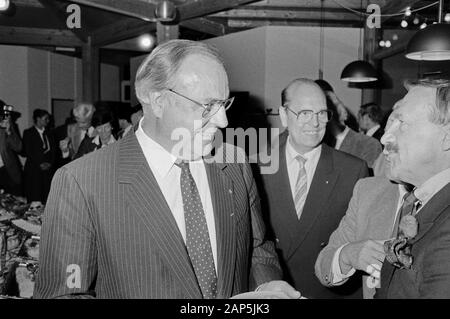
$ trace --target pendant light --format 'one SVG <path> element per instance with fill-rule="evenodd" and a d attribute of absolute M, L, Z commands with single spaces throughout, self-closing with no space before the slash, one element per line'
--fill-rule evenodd
<path fill-rule="evenodd" d="M 349 63 L 343 70 L 341 74 L 341 80 L 349 82 L 357 83 L 377 81 L 377 72 L 373 66 L 368 62 L 362 60 L 362 27 L 360 30 L 359 42 L 358 55 L 359 60 Z M 362 0 L 361 1 L 361 10 L 362 8 Z"/>
<path fill-rule="evenodd" d="M 408 43 L 406 51 L 406 58 L 414 60 L 439 61 L 442 60 L 450 60 L 450 24 L 442 23 L 443 7 L 443 0 L 439 0 L 439 4 L 438 23 L 429 25 L 423 29 L 419 30 L 411 39 Z"/>

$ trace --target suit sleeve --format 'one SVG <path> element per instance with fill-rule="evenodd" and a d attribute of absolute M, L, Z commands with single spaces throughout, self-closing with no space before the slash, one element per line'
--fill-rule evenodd
<path fill-rule="evenodd" d="M 37 276 L 34 297 L 39 298 L 91 297 L 95 295 L 94 290 L 97 271 L 97 257 L 94 231 L 89 213 L 89 204 L 75 178 L 64 168 L 56 171 L 53 181 L 43 218 L 40 252 L 40 268 Z"/>
<path fill-rule="evenodd" d="M 367 161 L 369 167 L 373 167 L 375 162 L 382 150 L 381 144 L 374 138 L 369 141 L 367 141 L 366 153 L 364 157 L 365 159 L 366 157 Z"/>
<path fill-rule="evenodd" d="M 361 166 L 358 176 L 358 180 L 364 178 L 369 177 L 370 175 L 369 169 L 366 163 L 364 161 L 363 164 Z"/>
<path fill-rule="evenodd" d="M 11 133 L 10 135 L 6 135 L 6 140 L 8 147 L 14 151 L 14 152 L 19 153 L 22 151 L 22 143 L 21 139 L 19 135 L 14 128 L 11 128 Z"/>
<path fill-rule="evenodd" d="M 420 298 L 431 299 L 450 299 L 450 217 L 447 217 L 440 227 L 438 232 L 435 237 L 431 240 L 424 257 L 424 262 L 422 266 L 422 283 L 419 288 Z M 447 208 L 446 214 L 450 216 L 450 210 Z"/>
<path fill-rule="evenodd" d="M 249 198 L 251 218 L 251 223 L 253 238 L 253 243 L 251 260 L 250 279 L 250 289 L 253 290 L 263 283 L 274 280 L 282 280 L 282 272 L 275 249 L 273 242 L 267 240 L 265 225 L 261 213 L 260 199 L 257 190 L 255 181 L 253 177 L 250 165 L 246 162 L 243 173 L 249 194 Z"/>
<path fill-rule="evenodd" d="M 342 219 L 338 227 L 331 235 L 327 246 L 319 254 L 315 264 L 315 275 L 324 286 L 333 286 L 333 281 L 332 264 L 333 258 L 336 252 L 341 246 L 356 240 L 356 233 L 358 222 L 358 218 L 359 196 L 361 185 L 360 181 L 358 181 L 355 186 L 352 197 L 345 215 Z M 339 285 L 344 284 L 341 281 Z"/>

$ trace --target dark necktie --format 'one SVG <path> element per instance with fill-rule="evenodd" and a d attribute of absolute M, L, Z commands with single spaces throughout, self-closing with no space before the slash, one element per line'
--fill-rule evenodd
<path fill-rule="evenodd" d="M 217 285 L 217 280 L 214 262 L 208 230 L 205 215 L 198 190 L 190 171 L 188 162 L 183 161 L 177 165 L 182 169 L 180 179 L 181 188 L 186 228 L 186 244 L 189 256 L 191 260 L 202 294 L 205 299 L 212 299 L 216 297 Z"/>
<path fill-rule="evenodd" d="M 399 227 L 401 219 L 405 216 L 411 214 L 415 213 L 416 210 L 418 206 L 419 201 L 416 196 L 415 196 L 413 191 L 410 192 L 405 194 L 403 198 L 403 203 L 397 216 L 396 219 L 392 235 L 392 237 L 396 237 L 403 234 L 399 233 Z"/>
<path fill-rule="evenodd" d="M 402 229 L 399 229 L 402 218 L 410 214 L 414 215 L 420 204 L 420 202 L 415 195 L 413 191 L 405 194 L 403 198 L 403 203 L 398 214 L 397 215 L 392 235 L 394 238 L 384 243 L 384 248 L 386 255 L 386 257 L 382 267 L 380 280 L 381 288 L 377 290 L 376 298 L 387 298 L 388 286 L 396 268 L 410 268 L 413 261 L 411 253 L 411 247 L 408 241 L 409 239 L 403 233 Z"/>

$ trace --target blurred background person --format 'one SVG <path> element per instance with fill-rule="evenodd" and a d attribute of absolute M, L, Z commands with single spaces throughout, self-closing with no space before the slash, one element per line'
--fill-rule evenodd
<path fill-rule="evenodd" d="M 143 113 L 142 106 L 141 104 L 138 104 L 134 106 L 133 105 L 130 118 L 133 126 L 135 132 L 137 130 L 140 119 L 143 117 Z"/>
<path fill-rule="evenodd" d="M 24 182 L 25 194 L 29 202 L 38 202 L 45 203 L 50 187 L 52 177 L 54 172 L 55 152 L 55 147 L 52 136 L 48 134 L 46 128 L 50 119 L 50 115 L 46 110 L 38 109 L 33 110 L 33 117 L 34 125 L 30 128 L 24 131 L 23 142 L 24 153 L 26 157 L 24 172 Z"/>
<path fill-rule="evenodd" d="M 359 111 L 358 118 L 359 125 L 360 129 L 365 135 L 373 137 L 379 141 L 380 141 L 381 137 L 384 133 L 384 129 L 381 124 L 383 120 L 383 113 L 379 105 L 375 103 L 368 103 L 361 106 Z"/>
<path fill-rule="evenodd" d="M 18 155 L 22 149 L 22 142 L 19 134 L 12 124 L 11 113 L 13 108 L 0 100 L 0 189 L 4 189 L 8 193 L 15 195 L 22 195 L 22 167 Z"/>
<path fill-rule="evenodd" d="M 127 107 L 121 107 L 123 108 L 119 108 L 117 115 L 120 130 L 118 133 L 118 139 L 120 139 L 127 135 L 130 131 L 134 131 L 133 129 L 133 125 L 131 121 L 131 112 L 132 112 L 131 108 Z"/>
<path fill-rule="evenodd" d="M 337 97 L 329 83 L 324 80 L 316 80 L 315 82 L 322 88 L 327 98 L 327 108 L 333 112 L 332 119 L 328 122 L 326 135 L 324 139 L 325 143 L 336 149 L 355 156 L 366 161 L 369 167 L 372 168 L 375 161 L 381 152 L 382 148 L 380 142 L 374 138 L 360 133 L 345 125 L 345 119 L 349 113 L 343 114 L 342 113 L 345 108 Z"/>
<path fill-rule="evenodd" d="M 92 125 L 95 130 L 94 136 L 90 138 L 84 138 L 75 156 L 75 159 L 79 158 L 83 156 L 96 150 L 111 144 L 115 142 L 116 140 L 112 134 L 113 130 L 113 118 L 110 112 L 102 110 L 99 110 L 94 112 L 92 119 Z"/>

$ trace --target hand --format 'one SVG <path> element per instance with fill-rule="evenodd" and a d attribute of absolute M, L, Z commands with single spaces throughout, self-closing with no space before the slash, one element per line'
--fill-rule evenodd
<path fill-rule="evenodd" d="M 290 285 L 287 282 L 279 280 L 275 280 L 275 281 L 266 282 L 258 287 L 258 291 L 268 291 L 278 293 L 280 294 L 280 298 L 293 299 L 299 299 L 301 296 L 300 292 L 296 290 Z"/>
<path fill-rule="evenodd" d="M 69 151 L 68 147 L 69 141 L 70 139 L 68 138 L 64 138 L 66 139 L 60 140 L 59 145 L 60 148 L 63 153 L 67 152 Z"/>
<path fill-rule="evenodd" d="M 342 273 L 345 274 L 352 268 L 364 271 L 373 277 L 379 279 L 382 264 L 385 258 L 385 254 L 383 246 L 384 241 L 378 240 L 365 240 L 356 242 L 350 243 L 344 247 L 341 251 L 339 259 Z"/>
<path fill-rule="evenodd" d="M 51 166 L 51 164 L 47 162 L 44 162 L 40 164 L 40 165 L 41 170 L 45 170 L 44 171 L 49 169 Z"/>

